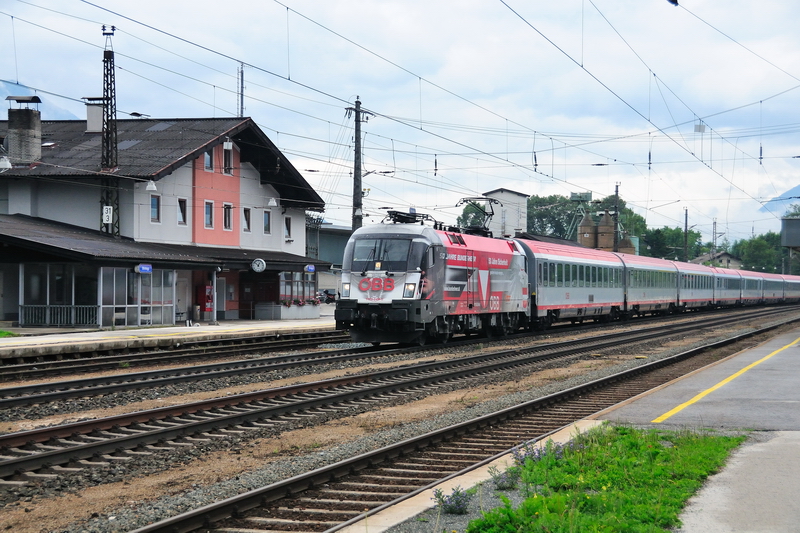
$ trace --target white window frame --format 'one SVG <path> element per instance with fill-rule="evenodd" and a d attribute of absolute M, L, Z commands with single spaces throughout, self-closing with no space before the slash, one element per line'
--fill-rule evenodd
<path fill-rule="evenodd" d="M 271 210 L 264 210 L 262 218 L 263 228 L 263 233 L 266 235 L 272 235 L 271 228 Z M 268 228 L 266 223 L 268 218 L 269 221 Z"/>
<path fill-rule="evenodd" d="M 230 203 L 223 203 L 223 231 L 233 231 L 234 222 L 233 217 L 233 205 Z"/>
<path fill-rule="evenodd" d="M 233 153 L 232 142 L 231 144 L 231 148 L 223 148 L 223 164 L 222 173 L 226 175 L 233 175 Z"/>
<path fill-rule="evenodd" d="M 150 222 L 153 224 L 160 224 L 162 219 L 162 210 L 161 195 L 155 194 L 150 194 Z M 153 203 L 154 199 L 156 202 L 156 218 L 153 217 Z"/>
<path fill-rule="evenodd" d="M 284 216 L 284 238 L 288 240 L 293 238 L 292 237 L 292 218 L 288 216 Z"/>
<path fill-rule="evenodd" d="M 210 148 L 204 152 L 203 161 L 204 166 L 204 170 L 211 172 L 215 171 L 214 170 L 214 148 Z"/>
<path fill-rule="evenodd" d="M 207 229 L 214 229 L 214 201 L 208 200 L 204 200 L 204 227 Z M 208 209 L 210 205 L 210 214 Z M 208 221 L 210 217 L 210 225 Z"/>
<path fill-rule="evenodd" d="M 186 226 L 188 223 L 188 202 L 186 198 L 178 198 L 176 203 L 177 207 L 176 217 L 177 219 L 177 224 L 180 226 Z M 183 215 L 183 221 L 179 220 L 181 215 Z M 180 207 L 183 206 L 183 209 Z"/>
<path fill-rule="evenodd" d="M 246 207 L 242 211 L 242 231 L 249 233 L 251 232 L 251 209 Z"/>

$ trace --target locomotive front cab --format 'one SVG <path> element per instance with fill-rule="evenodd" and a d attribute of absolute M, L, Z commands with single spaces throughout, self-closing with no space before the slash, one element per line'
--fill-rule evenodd
<path fill-rule="evenodd" d="M 431 320 L 438 300 L 436 288 L 443 285 L 443 261 L 437 261 L 437 247 L 423 227 L 390 226 L 386 227 L 365 227 L 355 232 L 344 251 L 340 296 L 335 313 L 336 329 L 350 331 L 351 337 L 355 342 L 414 342 L 425 333 L 425 324 Z"/>

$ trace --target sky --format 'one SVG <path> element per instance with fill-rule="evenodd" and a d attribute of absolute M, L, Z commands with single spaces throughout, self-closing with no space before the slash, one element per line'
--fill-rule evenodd
<path fill-rule="evenodd" d="M 223 117 L 239 113 L 239 69 L 244 75 L 244 115 L 252 117 L 326 202 L 325 222 L 350 226 L 352 210 L 355 100 L 365 112 L 361 126 L 365 223 L 380 221 L 388 209 L 416 209 L 450 225 L 461 212 L 458 200 L 500 188 L 538 196 L 591 192 L 595 200 L 618 193 L 652 227 L 684 227 L 685 221 L 707 241 L 733 241 L 780 229 L 780 218 L 794 198 L 775 203 L 800 183 L 800 3 L 770 0 L 680 0 L 677 7 L 667 0 L 436 0 L 241 0 L 231 5 L 203 0 L 138 1 L 106 0 L 0 0 L 0 96 L 36 93 L 42 98 L 42 120 L 86 117 L 82 97 L 102 95 L 103 49 L 114 49 L 118 118 L 137 112 L 156 118 Z M 111 38 L 103 36 L 102 25 L 116 28 Z"/>

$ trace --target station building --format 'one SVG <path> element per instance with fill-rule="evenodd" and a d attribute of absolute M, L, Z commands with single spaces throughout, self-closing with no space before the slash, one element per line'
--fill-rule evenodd
<path fill-rule="evenodd" d="M 306 218 L 324 210 L 324 201 L 250 117 L 181 119 L 134 118 L 114 121 L 112 133 L 97 98 L 87 100 L 87 120 L 41 121 L 37 96 L 9 97 L 8 121 L 0 121 L 0 240 L 0 319 L 24 326 L 79 326 L 118 327 L 181 323 L 187 320 L 281 319 L 320 316 L 316 307 L 317 273 L 329 269 L 330 263 L 306 256 Z"/>

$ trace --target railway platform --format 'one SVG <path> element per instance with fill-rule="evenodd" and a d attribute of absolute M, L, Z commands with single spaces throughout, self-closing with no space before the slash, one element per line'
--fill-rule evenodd
<path fill-rule="evenodd" d="M 24 354 L 50 354 L 69 351 L 85 351 L 149 347 L 168 347 L 187 342 L 273 334 L 296 333 L 300 331 L 316 332 L 333 330 L 335 325 L 333 316 L 335 304 L 321 304 L 319 319 L 273 320 L 249 320 L 221 321 L 216 324 L 196 323 L 192 326 L 174 326 L 110 329 L 42 328 L 2 328 L 18 336 L 0 338 L 0 355 L 7 357 Z"/>
<path fill-rule="evenodd" d="M 675 533 L 756 533 L 798 531 L 800 518 L 800 435 L 800 328 L 735 354 L 715 364 L 599 414 L 596 419 L 642 426 L 701 429 L 719 433 L 748 430 L 752 437 L 733 454 L 721 472 L 709 478 L 703 488 L 690 500 L 681 517 L 684 526 Z"/>

